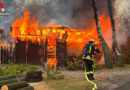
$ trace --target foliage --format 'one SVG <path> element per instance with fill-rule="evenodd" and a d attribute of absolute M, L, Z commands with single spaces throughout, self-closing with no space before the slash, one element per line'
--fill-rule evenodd
<path fill-rule="evenodd" d="M 73 58 L 73 61 L 71 61 L 67 60 L 67 65 L 66 69 L 69 70 L 84 70 L 85 66 L 85 64 L 83 60 L 79 60 L 75 58 Z"/>
<path fill-rule="evenodd" d="M 1 66 L 0 69 L 0 76 L 8 75 L 11 74 L 15 74 L 16 75 L 21 74 L 28 71 L 33 71 L 41 67 L 37 66 L 30 65 L 26 64 L 28 65 L 24 64 L 20 65 L 14 64 L 8 64 L 10 65 Z"/>
<path fill-rule="evenodd" d="M 9 65 L 13 65 L 15 63 L 11 60 L 9 60 L 8 63 Z"/>
<path fill-rule="evenodd" d="M 84 70 L 85 68 L 85 64 L 83 60 L 79 60 L 75 58 L 73 58 L 73 61 L 71 61 L 67 60 L 67 65 L 66 69 L 69 70 Z M 94 62 L 94 69 L 97 70 L 104 68 L 103 67 L 102 65 L 98 64 L 98 62 Z"/>
<path fill-rule="evenodd" d="M 96 64 L 95 62 L 94 66 L 94 70 L 98 70 L 103 69 L 103 65 L 99 64 Z"/>
<path fill-rule="evenodd" d="M 46 79 L 48 80 L 45 79 L 44 81 L 46 85 L 47 83 L 48 87 L 53 87 L 54 90 L 91 90 L 92 86 L 92 85 L 85 81 L 87 80 L 83 78 L 67 78 L 69 79 L 65 78 L 65 79 L 55 80 L 50 79 L 52 80 L 50 80 Z"/>
<path fill-rule="evenodd" d="M 56 69 L 45 68 L 47 69 L 45 70 L 47 75 L 47 78 L 50 79 L 58 79 L 56 80 L 60 79 L 63 79 L 64 77 L 64 76 L 61 72 Z"/>

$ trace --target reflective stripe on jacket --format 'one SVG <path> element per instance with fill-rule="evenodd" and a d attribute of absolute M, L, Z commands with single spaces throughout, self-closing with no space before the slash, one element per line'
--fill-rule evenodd
<path fill-rule="evenodd" d="M 92 59 L 89 55 L 84 57 L 83 55 L 82 59 L 86 59 L 94 61 L 94 56 L 92 56 Z"/>

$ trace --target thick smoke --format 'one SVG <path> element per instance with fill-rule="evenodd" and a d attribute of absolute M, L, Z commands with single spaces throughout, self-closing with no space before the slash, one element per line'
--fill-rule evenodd
<path fill-rule="evenodd" d="M 49 24 L 50 22 L 54 22 L 56 24 L 61 24 L 65 26 L 71 27 L 76 26 L 76 28 L 80 28 L 81 29 L 86 28 L 90 28 L 94 21 L 93 18 L 93 13 L 92 4 L 91 0 L 15 0 L 18 11 L 15 15 L 20 17 L 25 10 L 28 10 L 32 12 L 32 15 L 35 15 L 41 25 L 45 24 Z M 100 14 L 102 13 L 106 13 L 106 10 L 103 8 L 106 8 L 106 0 L 98 0 L 97 5 L 99 9 L 100 7 Z M 99 3 L 102 2 L 101 4 Z"/>
<path fill-rule="evenodd" d="M 68 27 L 72 27 L 75 26 L 75 28 L 82 29 L 91 28 L 94 23 L 95 25 L 95 22 L 93 16 L 92 1 L 90 0 L 4 0 L 5 6 L 10 9 L 9 12 L 10 12 L 10 16 L 0 16 L 0 26 L 2 29 L 3 27 L 5 32 L 9 31 L 9 29 L 12 23 L 18 18 L 23 16 L 24 11 L 28 10 L 31 11 L 32 15 L 36 17 L 38 19 L 39 23 L 41 26 L 47 24 L 51 23 L 49 22 L 53 22 L 56 24 L 61 24 Z M 106 0 L 98 0 L 97 2 L 97 6 L 99 9 L 100 16 L 102 14 L 106 14 L 107 17 L 107 5 Z M 2 1 L 3 2 L 3 0 L 0 1 Z M 100 3 L 101 2 L 103 3 Z"/>
<path fill-rule="evenodd" d="M 1 27 L 4 31 L 4 35 L 3 33 L 2 38 L 3 39 L 5 40 L 6 38 L 6 42 L 9 42 L 8 38 L 9 40 L 9 33 L 10 27 L 13 21 L 12 17 L 14 16 L 10 14 L 13 13 L 15 8 L 15 2 L 12 0 L 13 1 L 7 0 L 0 0 L 0 2 L 3 2 L 4 3 L 4 7 L 6 11 L 6 13 L 10 13 L 9 17 L 8 15 L 0 15 L 0 29 Z"/>
<path fill-rule="evenodd" d="M 28 10 L 32 13 L 31 16 L 35 16 L 36 18 L 39 22 L 40 26 L 42 26 L 50 23 L 53 22 L 56 24 L 58 24 L 69 27 L 69 28 L 84 29 L 91 29 L 94 25 L 95 27 L 94 15 L 92 5 L 92 0 L 5 0 L 8 8 L 11 8 L 10 12 L 10 16 L 1 16 L 0 19 L 1 20 L 0 24 L 0 28 L 3 28 L 5 32 L 6 36 L 4 37 L 10 36 L 8 35 L 9 31 L 9 30 L 14 21 L 18 18 L 23 17 L 23 13 L 27 10 Z M 105 17 L 108 17 L 107 0 L 97 0 L 97 4 L 99 15 L 105 15 Z M 73 49 L 72 51 L 74 51 Z"/>
<path fill-rule="evenodd" d="M 118 34 L 117 32 L 118 37 L 117 35 L 118 38 L 117 38 L 120 45 L 125 44 L 126 44 L 128 36 L 129 38 L 130 36 L 130 0 L 122 0 L 124 1 L 120 0 L 115 0 L 114 7 L 115 5 L 115 15 L 118 21 Z"/>

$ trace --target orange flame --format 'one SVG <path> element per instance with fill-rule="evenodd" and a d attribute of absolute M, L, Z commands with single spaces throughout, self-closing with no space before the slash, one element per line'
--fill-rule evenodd
<path fill-rule="evenodd" d="M 90 28 L 92 29 L 81 30 L 66 28 L 61 25 L 56 25 L 52 23 L 53 24 L 46 25 L 41 28 L 39 27 L 39 23 L 35 18 L 30 16 L 30 12 L 28 11 L 27 10 L 24 14 L 24 17 L 20 18 L 19 18 L 13 23 L 12 28 L 12 32 L 10 33 L 15 39 L 17 43 L 18 38 L 19 39 L 23 41 L 28 40 L 30 40 L 35 43 L 35 42 L 44 43 L 46 39 L 46 37 L 49 37 L 51 42 L 48 42 L 52 45 L 53 45 L 57 42 L 53 39 L 50 38 L 63 39 L 64 39 L 65 34 L 67 33 L 67 37 L 68 36 L 66 40 L 67 42 L 68 53 L 69 53 L 75 50 L 77 50 L 79 51 L 75 53 L 78 55 L 80 55 L 85 43 L 89 43 L 87 42 L 91 39 L 94 39 L 96 44 L 100 46 L 101 46 L 100 43 L 97 32 L 96 26 L 95 24 Z M 103 15 L 99 17 L 100 19 L 101 26 L 102 30 L 102 35 L 103 33 L 104 38 L 111 47 L 112 35 L 111 30 L 110 19 L 108 18 L 104 18 L 104 15 Z"/>

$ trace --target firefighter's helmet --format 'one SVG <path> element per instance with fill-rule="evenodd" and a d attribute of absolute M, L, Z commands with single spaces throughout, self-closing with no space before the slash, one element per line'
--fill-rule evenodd
<path fill-rule="evenodd" d="M 89 42 L 90 43 L 94 43 L 96 41 L 94 39 L 90 39 Z"/>

